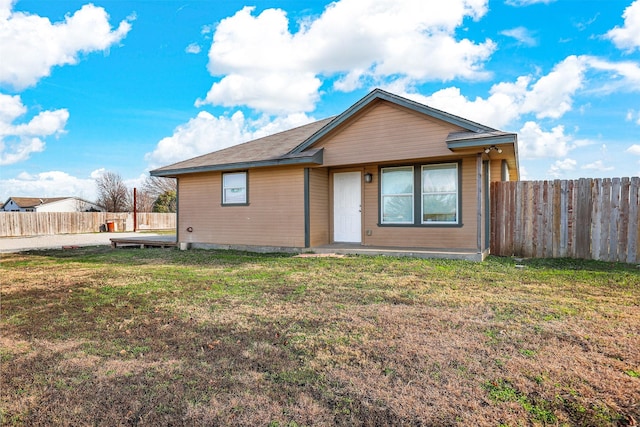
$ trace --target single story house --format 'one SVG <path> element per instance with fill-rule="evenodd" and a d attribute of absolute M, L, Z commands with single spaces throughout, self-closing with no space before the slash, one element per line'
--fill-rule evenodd
<path fill-rule="evenodd" d="M 481 260 L 489 253 L 489 183 L 495 180 L 518 180 L 517 134 L 504 132 L 413 101 L 376 88 L 340 115 L 153 170 L 151 176 L 177 178 L 178 196 L 177 238 L 182 247 L 231 248 L 261 251 L 299 251 L 407 254 L 416 256 L 458 258 Z"/>
<path fill-rule="evenodd" d="M 26 197 L 10 197 L 4 204 L 0 210 L 7 212 L 97 212 L 104 211 L 104 208 L 96 204 L 77 197 L 58 197 L 48 198 Z"/>

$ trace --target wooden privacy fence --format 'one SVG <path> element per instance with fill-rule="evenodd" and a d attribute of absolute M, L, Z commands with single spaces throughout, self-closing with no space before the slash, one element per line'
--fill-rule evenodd
<path fill-rule="evenodd" d="M 116 231 L 133 231 L 133 213 L 78 212 L 0 212 L 0 237 L 13 237 L 43 235 L 68 234 L 99 232 L 106 223 L 113 221 Z M 176 228 L 176 213 L 137 213 L 138 230 L 168 230 Z"/>
<path fill-rule="evenodd" d="M 491 254 L 504 256 L 541 257 L 567 257 L 633 263 L 640 262 L 640 224 L 639 219 L 640 177 L 628 178 L 564 180 L 547 181 L 491 182 Z"/>

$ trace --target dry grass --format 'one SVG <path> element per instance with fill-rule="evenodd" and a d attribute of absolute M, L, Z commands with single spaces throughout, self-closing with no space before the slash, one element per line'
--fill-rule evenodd
<path fill-rule="evenodd" d="M 1 425 L 187 425 L 254 425 L 277 426 L 326 425 L 483 425 L 494 426 L 571 425 L 590 426 L 633 425 L 640 415 L 640 270 L 636 266 L 571 260 L 525 261 L 525 269 L 517 269 L 511 259 L 491 258 L 484 263 L 367 257 L 307 258 L 210 251 L 86 249 L 3 255 L 0 274 L 1 294 Z"/>

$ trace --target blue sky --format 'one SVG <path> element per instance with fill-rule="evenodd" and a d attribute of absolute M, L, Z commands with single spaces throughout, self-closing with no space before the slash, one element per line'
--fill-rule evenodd
<path fill-rule="evenodd" d="M 340 113 L 376 86 L 519 136 L 521 175 L 526 179 L 640 176 L 640 0 L 438 0 L 238 1 L 172 0 L 144 1 L 0 0 L 0 201 L 12 196 L 76 196 L 95 199 L 95 177 L 104 171 L 118 172 L 130 186 L 139 186 L 151 169 Z"/>

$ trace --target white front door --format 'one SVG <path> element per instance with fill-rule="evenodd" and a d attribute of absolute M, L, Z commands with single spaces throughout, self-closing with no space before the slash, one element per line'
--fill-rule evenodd
<path fill-rule="evenodd" d="M 333 186 L 334 194 L 333 198 L 334 218 L 333 224 L 334 230 L 334 242 L 341 242 L 361 243 L 361 172 L 346 172 L 333 174 Z"/>

